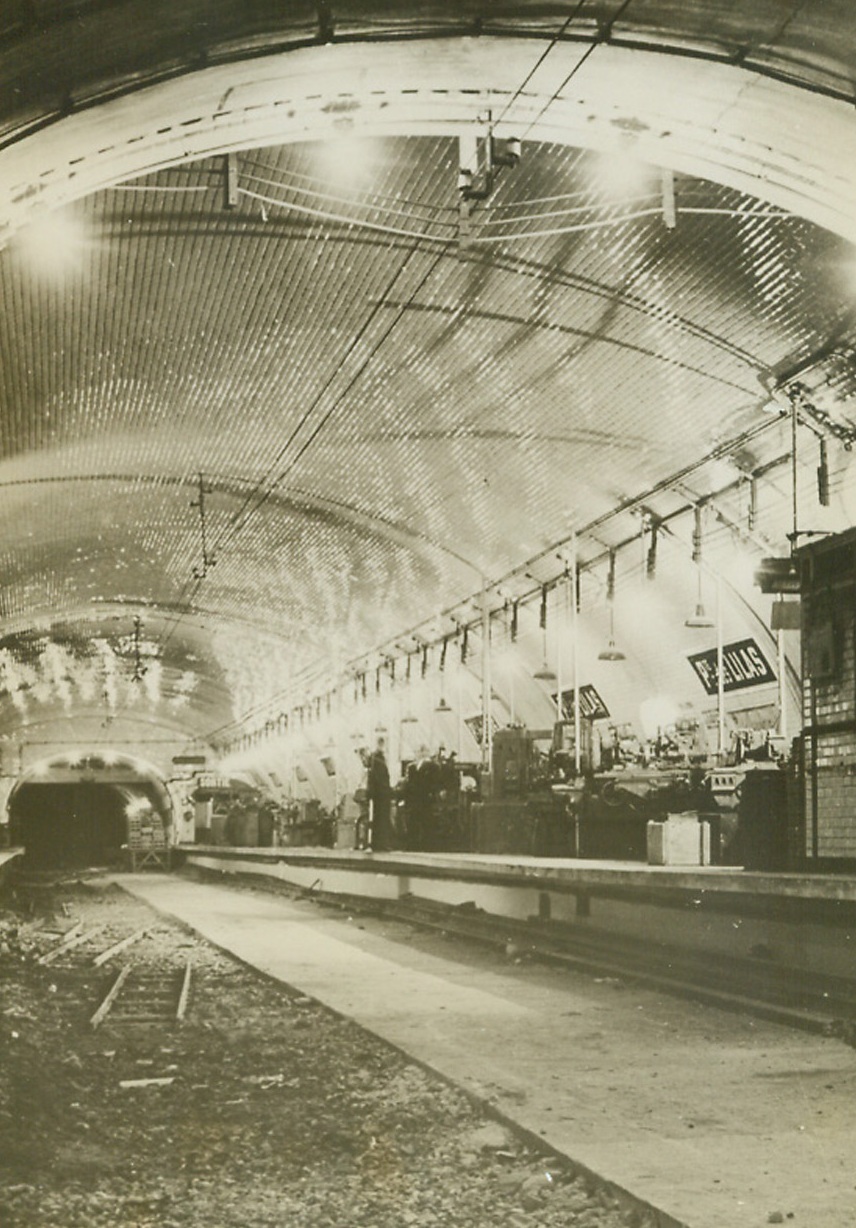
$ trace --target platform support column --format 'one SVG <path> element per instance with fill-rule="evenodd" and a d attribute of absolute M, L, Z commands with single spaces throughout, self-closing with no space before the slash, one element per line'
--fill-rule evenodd
<path fill-rule="evenodd" d="M 575 776 L 579 778 L 581 771 L 581 712 L 579 666 L 578 585 L 579 581 L 578 566 L 577 536 L 574 532 L 572 543 L 571 572 L 572 587 L 571 594 L 571 604 L 572 652 L 574 723 L 574 758 Z M 575 835 L 575 844 L 579 838 Z M 577 848 L 575 854 L 579 853 Z"/>
<path fill-rule="evenodd" d="M 482 576 L 481 599 L 482 626 L 482 750 L 483 770 L 489 780 L 492 776 L 493 737 L 492 732 L 491 672 L 490 619 L 486 579 Z"/>

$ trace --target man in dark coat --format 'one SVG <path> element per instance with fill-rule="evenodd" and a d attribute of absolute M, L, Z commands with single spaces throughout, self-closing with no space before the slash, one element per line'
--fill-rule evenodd
<path fill-rule="evenodd" d="M 385 756 L 384 742 L 381 738 L 369 759 L 367 771 L 367 791 L 371 809 L 371 826 L 372 830 L 371 845 L 373 851 L 387 851 L 393 848 L 393 828 L 391 818 L 391 792 L 389 772 Z"/>

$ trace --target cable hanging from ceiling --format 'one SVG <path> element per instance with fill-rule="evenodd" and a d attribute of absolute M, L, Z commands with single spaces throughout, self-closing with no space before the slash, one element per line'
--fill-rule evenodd
<path fill-rule="evenodd" d="M 416 220 L 418 210 L 427 215 L 419 220 L 431 222 L 440 214 L 456 215 L 454 206 L 430 202 L 426 200 L 406 200 L 371 191 L 348 195 L 341 195 L 323 190 L 316 181 L 289 170 L 282 171 L 279 179 L 273 179 L 266 175 L 252 169 L 253 164 L 244 159 L 241 163 L 241 179 L 265 187 L 304 196 L 321 201 L 373 210 L 409 220 Z M 317 186 L 303 187 L 290 181 L 296 177 Z"/>
<path fill-rule="evenodd" d="M 452 241 L 448 239 L 435 254 L 405 301 L 395 304 L 396 311 L 391 320 L 344 388 L 337 394 L 311 430 L 309 436 L 298 445 L 296 453 L 277 474 L 276 466 L 284 462 L 290 449 L 339 375 L 342 365 L 357 349 L 371 325 L 388 303 L 394 287 L 420 249 L 418 241 L 411 246 L 389 280 L 386 287 L 351 340 L 341 362 L 325 382 L 263 474 L 253 486 L 229 524 L 218 536 L 210 553 L 205 546 L 209 566 L 231 540 L 246 527 L 252 518 L 268 500 L 318 436 L 390 336 L 405 313 L 429 280 L 450 248 Z M 181 600 L 191 598 L 208 572 L 195 572 L 182 589 Z M 161 652 L 180 626 L 183 616 L 180 612 L 175 617 L 160 645 Z"/>
<path fill-rule="evenodd" d="M 560 225 L 527 229 L 511 229 L 512 224 L 519 227 L 521 221 L 540 221 L 542 217 L 580 215 L 589 216 L 602 211 L 603 205 L 594 204 L 570 209 L 507 219 L 494 218 L 493 206 L 487 215 L 481 232 L 468 238 L 468 244 L 484 245 L 504 241 L 517 241 L 608 230 L 634 222 L 662 216 L 662 205 L 617 212 L 584 221 L 573 221 Z M 443 241 L 446 236 L 428 231 L 415 231 L 387 223 L 345 214 L 338 214 L 307 205 L 284 201 L 263 193 L 241 187 L 239 194 L 269 207 L 299 213 L 317 220 L 334 222 L 391 236 L 412 239 L 427 243 Z M 780 209 L 759 209 L 752 211 L 730 208 L 683 206 L 681 216 L 703 215 L 733 218 L 755 217 L 788 219 L 791 215 Z M 434 224 L 457 237 L 457 224 L 438 222 Z"/>
<path fill-rule="evenodd" d="M 656 490 L 647 492 L 602 516 L 572 536 L 575 540 L 619 516 L 641 510 L 640 528 L 607 550 L 582 561 L 575 552 L 576 594 L 574 604 L 577 610 L 580 606 L 580 584 L 583 573 L 592 571 L 606 557 L 608 564 L 608 607 L 610 618 L 608 647 L 600 655 L 601 660 L 622 661 L 625 655 L 616 647 L 612 622 L 615 579 L 615 563 L 618 552 L 641 540 L 644 546 L 642 572 L 651 580 L 655 575 L 657 541 L 660 534 L 669 531 L 666 522 L 692 512 L 698 523 L 699 505 L 696 501 L 665 516 L 654 516 L 646 505 Z M 496 614 L 510 608 L 509 644 L 517 640 L 519 606 L 539 601 L 539 625 L 544 636 L 544 656 L 546 662 L 546 630 L 549 590 L 558 577 L 537 581 L 529 568 L 553 554 L 562 562 L 564 576 L 567 572 L 567 563 L 560 551 L 567 541 L 551 545 L 540 555 L 526 563 L 526 572 L 519 568 L 500 579 L 488 582 L 486 591 L 493 593 L 500 604 L 489 611 L 488 625 Z M 445 664 L 448 633 L 442 630 L 443 620 L 451 619 L 458 634 L 465 628 L 475 627 L 478 621 L 460 612 L 473 602 L 470 597 L 441 613 L 433 622 L 441 624 L 432 634 L 427 628 L 428 638 L 423 638 L 425 623 L 407 633 L 416 637 L 421 661 L 420 678 L 427 677 L 431 645 L 438 647 L 437 663 Z M 395 640 L 361 655 L 362 666 L 344 664 L 344 673 L 357 668 L 355 676 L 364 680 L 369 662 L 379 654 L 388 662 L 399 649 L 400 633 Z M 528 587 L 512 599 L 501 596 L 501 586 L 505 586 L 516 576 L 529 580 Z M 246 713 L 233 723 L 210 732 L 211 737 L 241 726 L 252 714 Z M 548 666 L 538 673 L 548 682 L 555 676 Z M 701 562 L 695 534 L 692 559 L 695 564 Z M 690 472 L 700 468 L 715 458 L 713 454 L 691 467 Z M 674 478 L 662 484 L 662 490 L 674 490 Z M 335 689 L 341 686 L 341 678 L 328 684 Z M 742 486 L 741 476 L 731 486 Z M 754 428 L 747 436 L 757 434 L 761 428 Z M 269 704 L 260 706 L 259 711 L 265 711 Z M 301 685 L 312 686 L 307 679 Z M 729 446 L 736 448 L 735 440 Z"/>

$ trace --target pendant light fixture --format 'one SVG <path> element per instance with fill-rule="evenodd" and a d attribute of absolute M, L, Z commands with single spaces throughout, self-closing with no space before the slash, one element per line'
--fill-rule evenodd
<path fill-rule="evenodd" d="M 703 547 L 702 518 L 703 510 L 701 504 L 696 504 L 694 512 L 693 547 L 692 558 L 697 570 L 697 598 L 694 613 L 685 620 L 685 627 L 693 629 L 713 628 L 714 620 L 708 616 L 703 602 L 702 587 L 702 569 Z"/>
<path fill-rule="evenodd" d="M 541 682 L 550 683 L 555 682 L 557 677 L 549 665 L 547 658 L 547 606 L 548 588 L 545 583 L 541 589 L 541 598 L 539 619 L 542 635 L 543 664 L 533 675 L 534 679 Z"/>
<path fill-rule="evenodd" d="M 440 697 L 434 712 L 441 713 L 447 713 L 453 711 L 450 707 L 443 696 L 445 667 L 449 636 L 445 636 L 442 641 L 439 663 L 440 689 Z"/>
<path fill-rule="evenodd" d="M 609 637 L 607 645 L 598 655 L 598 659 L 604 661 L 620 661 L 625 659 L 625 654 L 616 645 L 614 630 L 614 601 L 615 579 L 615 551 L 611 549 L 609 553 L 607 584 L 607 600 L 609 615 Z"/>

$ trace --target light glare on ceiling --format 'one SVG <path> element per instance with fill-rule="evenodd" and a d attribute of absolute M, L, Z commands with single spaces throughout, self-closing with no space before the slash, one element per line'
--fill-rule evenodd
<path fill-rule="evenodd" d="M 376 174 L 379 152 L 378 143 L 369 137 L 337 134 L 328 139 L 318 143 L 315 156 L 315 169 L 319 176 L 332 186 L 357 191 L 367 188 Z"/>
<path fill-rule="evenodd" d="M 639 715 L 644 732 L 647 737 L 655 737 L 658 733 L 674 724 L 679 714 L 678 704 L 671 696 L 663 695 L 657 695 L 643 701 L 639 708 Z"/>
<path fill-rule="evenodd" d="M 33 273 L 43 277 L 60 277 L 82 271 L 88 246 L 86 231 L 81 221 L 67 212 L 57 211 L 41 216 L 20 231 L 15 240 L 15 247 Z"/>
<path fill-rule="evenodd" d="M 655 190 L 657 178 L 655 169 L 624 148 L 620 148 L 613 151 L 599 154 L 594 162 L 593 177 L 597 186 L 606 196 L 614 201 L 626 201 L 650 194 Z"/>

